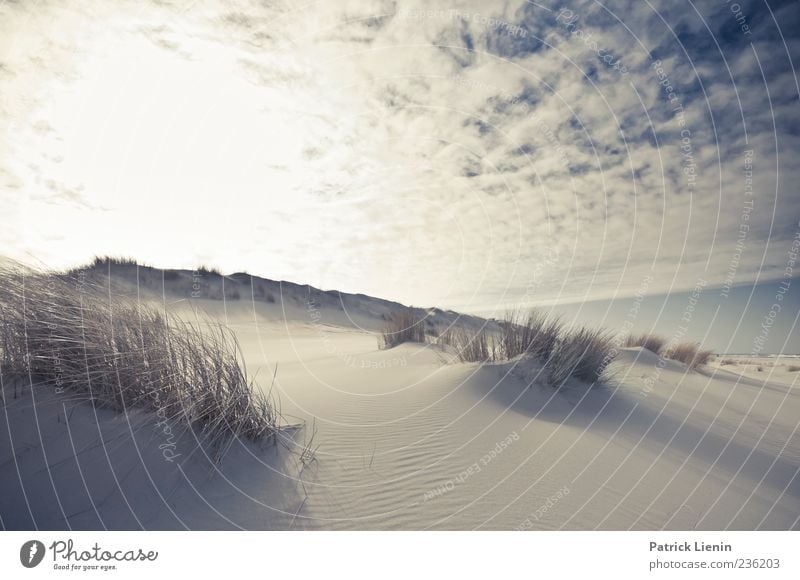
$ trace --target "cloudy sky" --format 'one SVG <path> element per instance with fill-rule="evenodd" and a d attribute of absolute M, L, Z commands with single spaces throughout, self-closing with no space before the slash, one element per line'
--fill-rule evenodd
<path fill-rule="evenodd" d="M 354 0 L 327 2 L 45 0 L 0 2 L 0 238 L 4 255 L 57 267 L 82 263 L 95 254 L 129 255 L 159 267 L 190 267 L 201 264 L 422 304 L 477 311 L 512 305 L 630 296 L 645 286 L 648 293 L 689 290 L 703 279 L 710 287 L 779 279 L 784 275 L 793 237 L 798 234 L 800 121 L 794 60 L 800 55 L 800 10 L 795 2 L 753 1 L 530 2 L 526 1 L 435 2 Z"/>

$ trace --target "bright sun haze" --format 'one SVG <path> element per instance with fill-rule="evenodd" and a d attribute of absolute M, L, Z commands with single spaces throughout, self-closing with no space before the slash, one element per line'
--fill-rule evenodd
<path fill-rule="evenodd" d="M 498 312 L 510 307 L 631 297 L 650 275 L 650 294 L 688 291 L 702 278 L 711 287 L 761 283 L 783 278 L 792 238 L 797 234 L 797 168 L 785 153 L 797 144 L 796 120 L 783 105 L 796 94 L 796 81 L 757 54 L 788 55 L 780 37 L 758 36 L 759 54 L 741 34 L 722 35 L 724 56 L 703 46 L 696 19 L 677 17 L 677 36 L 658 23 L 658 14 L 642 6 L 626 15 L 636 35 L 619 34 L 597 7 L 565 9 L 516 1 L 491 8 L 478 1 L 434 8 L 423 2 L 388 3 L 366 0 L 298 7 L 277 3 L 210 1 L 109 3 L 91 0 L 28 7 L 10 2 L 0 6 L 0 75 L 4 89 L 0 99 L 0 207 L 11 219 L 0 235 L 9 256 L 54 267 L 73 266 L 96 254 L 127 255 L 154 266 L 191 268 L 201 263 L 334 289 L 477 312 Z M 721 6 L 707 8 L 727 27 L 729 16 Z M 748 186 L 758 203 L 748 207 Z"/>

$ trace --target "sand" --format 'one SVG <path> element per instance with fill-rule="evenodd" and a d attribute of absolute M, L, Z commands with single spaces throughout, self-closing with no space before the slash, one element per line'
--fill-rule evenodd
<path fill-rule="evenodd" d="M 558 389 L 536 382 L 536 366 L 523 361 L 486 365 L 458 363 L 452 353 L 437 345 L 405 344 L 390 350 L 377 349 L 384 305 L 362 296 L 357 308 L 335 303 L 309 306 L 299 289 L 272 302 L 189 299 L 176 293 L 163 301 L 175 312 L 227 321 L 237 332 L 249 371 L 279 400 L 286 424 L 305 423 L 302 431 L 287 431 L 287 447 L 235 443 L 219 464 L 206 457 L 188 433 L 176 445 L 179 461 L 164 458 L 165 435 L 156 417 L 96 410 L 44 386 L 13 399 L 6 384 L 0 431 L 11 435 L 0 439 L 0 511 L 5 528 L 142 529 L 534 529 L 800 529 L 800 437 L 797 432 L 800 398 L 795 372 L 782 360 L 768 364 L 713 364 L 696 372 L 641 349 L 624 349 L 610 368 L 612 379 L 599 389 L 575 382 Z M 313 437 L 314 462 L 299 461 L 298 449 Z"/>

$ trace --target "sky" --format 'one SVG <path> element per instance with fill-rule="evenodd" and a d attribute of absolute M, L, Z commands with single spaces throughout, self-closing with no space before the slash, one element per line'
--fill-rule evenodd
<path fill-rule="evenodd" d="M 654 334 L 675 342 L 697 342 L 715 352 L 755 357 L 775 354 L 800 355 L 800 329 L 797 324 L 800 313 L 800 293 L 797 288 L 799 280 L 790 280 L 788 288 L 784 281 L 764 282 L 714 288 L 701 283 L 690 291 L 663 293 L 641 293 L 628 296 L 548 306 L 550 314 L 559 315 L 569 324 L 602 327 L 613 336 L 620 337 L 640 333 Z"/>
<path fill-rule="evenodd" d="M 7 257 L 54 267 L 77 265 L 98 254 L 130 256 L 153 266 L 189 268 L 201 264 L 402 301 L 474 312 L 494 312 L 508 307 L 627 300 L 642 290 L 653 296 L 690 292 L 700 282 L 718 290 L 796 278 L 792 244 L 800 232 L 798 80 L 793 67 L 800 52 L 800 10 L 795 2 L 764 1 L 452 2 L 346 0 L 334 2 L 45 0 L 0 2 L 0 242 Z M 770 289 L 759 308 L 769 310 Z"/>

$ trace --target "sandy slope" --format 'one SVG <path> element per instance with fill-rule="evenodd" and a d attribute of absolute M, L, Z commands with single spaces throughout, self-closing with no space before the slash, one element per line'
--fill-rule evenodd
<path fill-rule="evenodd" d="M 177 467 L 162 458 L 153 417 L 132 416 L 131 421 L 78 404 L 66 424 L 62 398 L 44 394 L 36 405 L 38 420 L 34 422 L 31 396 L 6 402 L 0 432 L 13 434 L 14 457 L 6 439 L 0 440 L 1 511 L 5 527 L 64 527 L 64 513 L 73 527 L 137 527 L 353 529 L 663 529 L 784 529 L 799 528 L 800 390 L 787 381 L 766 381 L 711 367 L 699 374 L 640 349 L 626 349 L 612 365 L 613 383 L 592 392 L 579 383 L 557 390 L 534 383 L 536 368 L 526 363 L 486 365 L 456 363 L 441 347 L 407 344 L 388 351 L 378 350 L 375 332 L 383 319 L 369 314 L 369 303 L 353 313 L 335 303 L 311 308 L 302 299 L 268 302 L 189 300 L 173 294 L 164 300 L 177 313 L 226 320 L 238 332 L 249 370 L 279 397 L 286 422 L 306 421 L 303 439 L 313 434 L 317 460 L 306 467 L 281 448 L 236 447 L 218 468 L 196 452 Z M 29 518 L 16 471 L 23 474 L 23 484 L 34 515 Z M 69 434 L 78 435 L 76 463 Z M 189 454 L 194 447 L 186 436 L 181 447 Z M 38 445 L 37 428 L 45 435 L 45 446 Z"/>
<path fill-rule="evenodd" d="M 233 444 L 221 462 L 190 433 L 174 431 L 158 417 L 133 411 L 125 415 L 74 401 L 48 387 L 14 389 L 6 384 L 4 408 L 0 416 L 0 464 L 0 515 L 4 529 L 284 529 L 290 525 L 304 497 L 291 476 L 300 470 L 296 457 L 278 446 Z"/>
<path fill-rule="evenodd" d="M 329 328 L 321 339 L 314 325 L 239 328 L 251 366 L 278 364 L 278 385 L 285 412 L 317 422 L 318 462 L 305 476 L 309 497 L 302 514 L 305 528 L 439 529 L 592 528 L 797 528 L 800 489 L 795 478 L 800 462 L 797 427 L 800 410 L 800 392 L 779 384 L 764 384 L 730 375 L 687 373 L 683 365 L 670 361 L 658 372 L 656 355 L 637 349 L 625 350 L 614 364 L 615 384 L 589 394 L 579 383 L 557 392 L 548 387 L 527 384 L 533 369 L 504 365 L 471 365 L 452 363 L 438 348 L 408 344 L 389 351 L 377 351 L 375 338 L 361 332 Z M 295 344 L 294 353 L 269 348 L 271 341 Z M 267 351 L 282 360 L 267 360 Z"/>
<path fill-rule="evenodd" d="M 718 357 L 711 363 L 713 367 L 736 374 L 743 375 L 761 381 L 776 382 L 789 385 L 794 384 L 798 379 L 798 373 L 800 373 L 800 356 L 781 356 L 753 357 L 745 355 L 726 355 Z"/>

